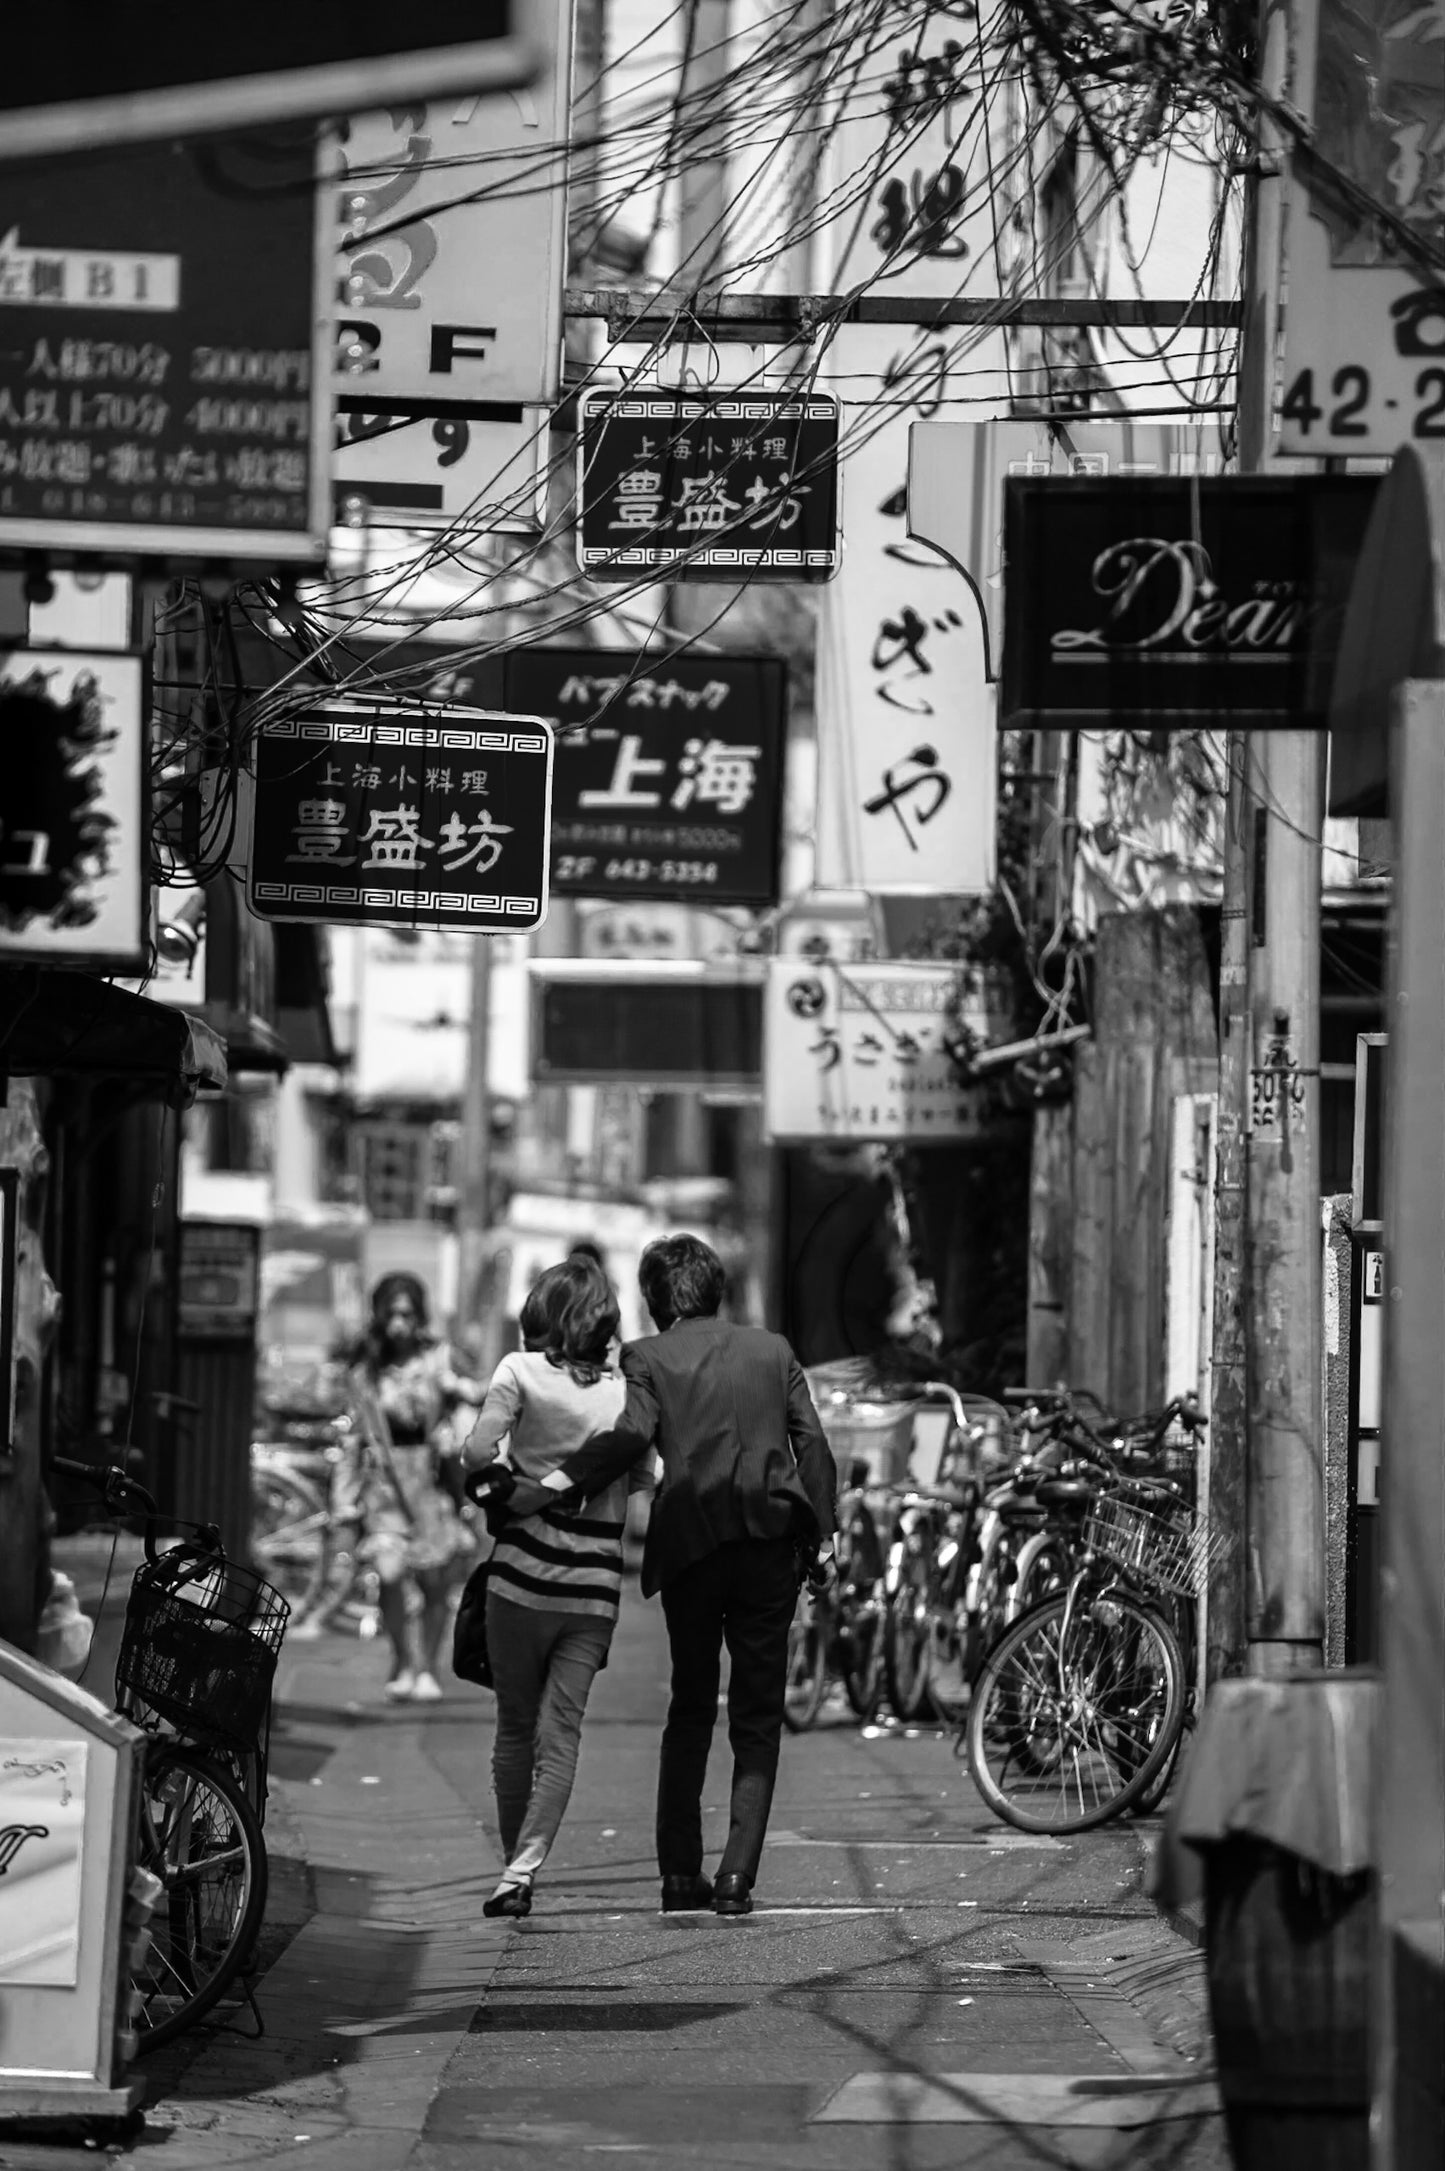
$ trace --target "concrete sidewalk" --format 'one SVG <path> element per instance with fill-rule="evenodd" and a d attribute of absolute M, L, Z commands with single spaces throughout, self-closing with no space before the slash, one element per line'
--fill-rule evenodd
<path fill-rule="evenodd" d="M 833 1710 L 813 1736 L 788 1742 L 756 1913 L 742 1923 L 660 1915 L 649 1836 L 667 1662 L 659 1613 L 629 1590 L 611 1663 L 595 1689 L 573 1809 L 528 1922 L 488 1924 L 479 1911 L 497 1871 L 488 1785 L 492 1698 L 460 1687 L 441 1706 L 388 1708 L 381 1649 L 332 1636 L 282 1655 L 270 1817 L 274 1900 L 258 1997 L 267 2033 L 249 2041 L 244 2008 L 217 2034 L 158 2054 L 135 2161 L 185 2171 L 268 2164 L 277 2155 L 336 2171 L 456 2171 L 482 2164 L 558 2167 L 621 2151 L 647 2166 L 797 2167 L 811 2171 L 933 2171 L 941 2165 L 1155 2167 L 1216 2171 L 1227 2159 L 1204 2055 L 1201 1960 L 1157 1918 L 1141 1890 L 1142 1840 L 1127 1823 L 1064 1844 L 1007 1831 L 988 1817 L 946 1741 L 927 1729 L 861 1729 Z M 0 2129 L 2 2171 L 71 2171 L 94 2151 L 7 2144 Z M 706 1795 L 713 1860 L 727 1796 L 721 1738 Z"/>

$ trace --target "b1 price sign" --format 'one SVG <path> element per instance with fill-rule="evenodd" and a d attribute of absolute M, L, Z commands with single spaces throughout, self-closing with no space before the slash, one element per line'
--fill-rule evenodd
<path fill-rule="evenodd" d="M 0 545 L 131 561 L 139 557 L 320 563 L 326 554 L 330 417 L 329 234 L 312 133 L 292 130 L 288 141 L 230 138 L 0 167 Z"/>
<path fill-rule="evenodd" d="M 786 667 L 776 659 L 688 654 L 672 657 L 595 650 L 536 649 L 512 653 L 504 662 L 507 707 L 547 716 L 557 724 L 552 881 L 558 894 L 662 899 L 695 904 L 764 907 L 778 902 L 786 692 Z"/>
<path fill-rule="evenodd" d="M 251 910 L 262 919 L 481 932 L 524 932 L 542 923 L 547 909 L 552 733 L 543 719 L 455 709 L 429 715 L 398 708 L 370 709 L 339 701 L 308 713 L 263 724 L 256 744 L 248 896 Z"/>
<path fill-rule="evenodd" d="M 1284 387 L 1277 418 L 1279 450 L 1290 455 L 1392 455 L 1403 443 L 1445 443 L 1445 276 L 1430 277 L 1400 244 L 1411 233 L 1438 253 L 1445 242 L 1440 145 L 1445 144 L 1445 58 L 1439 9 L 1394 0 L 1302 0 L 1299 32 L 1301 105 L 1313 118 L 1316 159 L 1296 159 L 1291 182 L 1289 289 L 1285 317 Z M 1327 184 L 1330 171 L 1342 172 L 1393 215 L 1389 225 Z"/>
<path fill-rule="evenodd" d="M 838 401 L 830 395 L 780 393 L 680 396 L 658 391 L 624 395 L 588 394 L 580 402 L 578 563 L 593 579 L 633 581 L 652 572 L 669 579 L 771 578 L 805 582 L 827 580 L 839 565 L 838 504 Z"/>

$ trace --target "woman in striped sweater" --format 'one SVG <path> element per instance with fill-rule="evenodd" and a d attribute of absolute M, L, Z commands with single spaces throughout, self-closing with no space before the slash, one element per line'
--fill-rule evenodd
<path fill-rule="evenodd" d="M 577 1514 L 551 1509 L 507 1523 L 491 1558 L 485 1623 L 497 1699 L 493 1776 L 506 1871 L 484 1914 L 522 1916 L 530 1912 L 532 1883 L 557 1834 L 572 1791 L 585 1708 L 593 1677 L 606 1661 L 620 1602 L 623 1532 L 628 1491 L 650 1480 L 626 1474 Z M 578 1254 L 541 1274 L 520 1312 L 524 1349 L 502 1359 L 465 1452 L 472 1471 L 485 1467 L 507 1436 L 507 1460 L 518 1475 L 541 1481 L 592 1435 L 613 1426 L 625 1402 L 625 1384 L 607 1362 L 620 1317 L 610 1284 L 597 1262 Z"/>

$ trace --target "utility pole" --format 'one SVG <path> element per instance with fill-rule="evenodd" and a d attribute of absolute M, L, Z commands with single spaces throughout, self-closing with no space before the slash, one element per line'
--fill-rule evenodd
<path fill-rule="evenodd" d="M 1245 1324 L 1245 1632 L 1249 1673 L 1282 1676 L 1322 1665 L 1324 1607 L 1318 1038 L 1323 744 L 1314 732 L 1231 735 L 1232 766 L 1241 772 L 1235 846 L 1227 863 L 1226 931 L 1237 967 L 1239 925 L 1247 925 L 1248 1017 L 1245 1246 L 1232 1272 L 1243 1284 L 1220 1292 L 1229 1363 L 1219 1504 L 1226 1507 L 1236 1475 L 1238 1353 L 1228 1347 L 1229 1306 L 1238 1301 Z M 1266 469 L 1273 407 L 1283 265 L 1284 149 L 1270 120 L 1262 113 L 1247 246 L 1244 320 L 1240 370 L 1240 468 L 1248 474 Z M 1260 0 L 1260 86 L 1277 98 L 1289 90 L 1288 0 Z M 1220 1088 L 1241 1093 L 1237 1040 L 1229 1049 Z M 1209 1640 L 1216 1653 L 1232 1633 L 1227 1615 Z M 1231 1138 L 1229 1177 L 1238 1180 Z"/>

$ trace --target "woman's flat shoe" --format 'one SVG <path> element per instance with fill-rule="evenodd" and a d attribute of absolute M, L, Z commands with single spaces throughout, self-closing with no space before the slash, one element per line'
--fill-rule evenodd
<path fill-rule="evenodd" d="M 501 1917 L 519 1919 L 530 1915 L 532 1894 L 530 1883 L 502 1885 L 492 1897 L 484 1903 L 482 1913 L 489 1918 Z"/>
<path fill-rule="evenodd" d="M 397 1674 L 385 1684 L 384 1693 L 387 1699 L 395 1702 L 411 1700 L 416 1683 L 414 1674 L 409 1668 Z"/>

